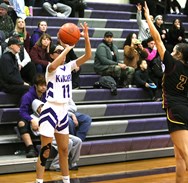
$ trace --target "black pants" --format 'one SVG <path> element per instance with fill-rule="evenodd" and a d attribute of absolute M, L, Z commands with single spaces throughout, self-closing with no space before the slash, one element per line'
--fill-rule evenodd
<path fill-rule="evenodd" d="M 78 0 L 60 0 L 60 2 L 67 5 L 71 7 L 72 9 L 70 16 L 71 17 L 76 17 L 76 12 L 78 12 L 79 19 L 80 18 L 84 18 L 84 14 L 85 4 L 81 2 Z"/>
<path fill-rule="evenodd" d="M 33 62 L 29 62 L 27 65 L 22 68 L 20 72 L 21 72 L 21 77 L 22 75 L 23 80 L 31 85 L 33 85 L 33 80 L 36 74 L 36 68 L 34 63 Z"/>

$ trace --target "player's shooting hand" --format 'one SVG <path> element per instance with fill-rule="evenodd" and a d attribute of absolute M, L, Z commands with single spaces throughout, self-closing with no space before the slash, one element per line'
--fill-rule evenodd
<path fill-rule="evenodd" d="M 87 38 L 89 37 L 88 29 L 88 25 L 85 21 L 84 24 L 80 23 L 81 28 L 82 26 L 83 31 L 80 33 L 82 37 Z"/>

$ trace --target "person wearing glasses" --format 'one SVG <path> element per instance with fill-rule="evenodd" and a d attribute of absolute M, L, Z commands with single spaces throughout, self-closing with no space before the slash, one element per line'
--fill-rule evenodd
<path fill-rule="evenodd" d="M 39 128 L 41 140 L 41 148 L 36 167 L 36 183 L 43 183 L 43 178 L 45 169 L 45 165 L 48 158 L 50 154 L 50 150 L 52 145 L 52 141 L 55 135 L 58 148 L 60 166 L 61 170 L 62 178 L 63 183 L 70 183 L 69 171 L 68 162 L 68 147 L 69 139 L 68 116 L 68 107 L 67 109 L 69 99 L 72 98 L 72 92 L 71 71 L 77 67 L 83 64 L 90 59 L 92 54 L 91 49 L 90 41 L 88 31 L 88 26 L 85 21 L 84 24 L 80 24 L 83 30 L 81 33 L 85 40 L 85 54 L 81 56 L 74 61 L 69 62 L 68 64 L 64 64 L 66 57 L 67 53 L 75 46 L 66 45 L 65 49 L 60 45 L 54 46 L 56 45 L 51 46 L 49 53 L 52 60 L 52 62 L 47 66 L 45 75 L 47 84 L 46 98 L 47 102 L 43 106 L 40 116 L 39 123 L 40 128 Z M 63 43 L 60 41 L 61 45 Z"/>

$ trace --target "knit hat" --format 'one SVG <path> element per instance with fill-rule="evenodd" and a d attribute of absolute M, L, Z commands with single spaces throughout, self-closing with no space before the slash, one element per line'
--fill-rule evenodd
<path fill-rule="evenodd" d="M 163 16 L 162 15 L 158 15 L 155 17 L 155 21 L 159 19 L 163 19 Z"/>
<path fill-rule="evenodd" d="M 1 3 L 0 6 L 0 8 L 2 8 L 8 11 L 8 5 L 5 3 Z"/>

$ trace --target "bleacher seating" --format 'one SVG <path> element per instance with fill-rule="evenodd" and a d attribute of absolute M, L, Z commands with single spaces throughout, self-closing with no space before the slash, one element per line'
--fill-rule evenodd
<path fill-rule="evenodd" d="M 123 44 L 128 33 L 133 31 L 138 33 L 138 27 L 135 19 L 136 11 L 135 5 L 125 4 L 88 3 L 89 9 L 85 10 L 85 18 L 81 19 L 77 18 L 72 18 L 62 19 L 55 17 L 47 17 L 45 13 L 38 7 L 34 8 L 34 16 L 26 18 L 27 27 L 30 35 L 40 20 L 47 20 L 49 28 L 48 31 L 55 42 L 56 36 L 59 27 L 66 22 L 72 22 L 78 25 L 81 22 L 87 21 L 90 27 L 89 31 L 91 39 L 92 51 L 92 59 L 82 66 L 80 78 L 81 89 L 73 90 L 73 98 L 77 105 L 80 112 L 89 114 L 92 118 L 92 124 L 86 139 L 83 143 L 79 165 L 87 165 L 125 161 L 149 158 L 173 156 L 173 145 L 168 134 L 165 114 L 161 107 L 161 102 L 156 102 L 150 101 L 148 94 L 141 88 L 119 88 L 116 96 L 112 96 L 108 89 L 93 89 L 94 82 L 99 80 L 99 76 L 94 73 L 93 66 L 95 51 L 98 45 L 102 39 L 105 31 L 110 30 L 114 33 L 114 43 L 118 46 L 120 53 L 120 58 L 123 59 Z M 33 171 L 35 168 L 36 158 L 27 159 L 22 152 L 24 148 L 24 144 L 17 136 L 14 130 L 16 123 L 19 118 L 18 113 L 18 109 L 19 98 L 14 95 L 10 95 L 0 92 L 0 145 L 1 149 L 0 154 L 0 174 L 16 172 Z M 83 39 L 81 38 L 75 49 L 76 54 L 79 56 L 83 53 Z M 166 15 L 165 19 L 168 20 L 167 24 L 174 19 L 176 15 Z M 187 17 L 179 14 L 179 18 L 185 21 Z M 17 155 L 13 154 L 19 149 L 21 153 Z M 39 145 L 39 139 L 35 139 L 34 142 Z M 187 23 L 183 24 L 187 27 Z"/>

